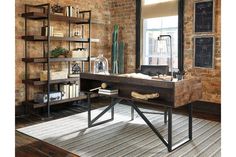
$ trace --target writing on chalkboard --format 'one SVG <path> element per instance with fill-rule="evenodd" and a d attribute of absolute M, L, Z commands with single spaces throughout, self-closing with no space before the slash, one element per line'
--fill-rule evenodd
<path fill-rule="evenodd" d="M 212 37 L 195 37 L 194 44 L 195 44 L 194 53 L 194 66 L 196 67 L 213 68 L 214 66 L 214 37 L 210 36 Z"/>
<path fill-rule="evenodd" d="M 213 30 L 213 16 L 214 4 L 212 0 L 209 1 L 200 2 L 196 2 L 195 5 L 195 32 L 212 32 Z"/>

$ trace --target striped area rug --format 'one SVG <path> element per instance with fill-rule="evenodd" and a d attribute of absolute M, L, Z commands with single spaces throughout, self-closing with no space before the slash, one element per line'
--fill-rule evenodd
<path fill-rule="evenodd" d="M 182 156 L 191 157 L 198 156 L 202 157 L 221 156 L 221 123 L 195 118 L 193 118 L 193 140 L 185 145 L 172 152 L 168 152 L 166 147 L 138 115 L 135 112 L 135 118 L 132 122 L 130 119 L 130 107 L 122 104 L 115 105 L 115 117 L 114 121 L 91 128 L 87 128 L 87 112 L 81 113 L 63 118 L 42 123 L 18 129 L 17 130 L 28 135 L 77 154 L 82 157 L 119 157 L 123 156 L 132 157 L 177 157 Z M 186 116 L 173 114 L 173 143 L 177 142 L 188 135 L 188 117 Z M 163 121 L 163 115 L 151 114 L 146 115 L 149 119 L 165 138 L 167 139 L 167 126 Z M 93 116 L 99 114 L 102 110 L 102 108 L 91 111 Z M 100 119 L 104 120 L 110 117 L 109 112 Z M 146 109 L 141 109 L 144 111 L 151 111 Z"/>

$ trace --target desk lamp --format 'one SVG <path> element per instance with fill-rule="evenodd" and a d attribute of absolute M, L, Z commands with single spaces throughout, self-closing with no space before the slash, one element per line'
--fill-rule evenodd
<path fill-rule="evenodd" d="M 170 45 L 170 61 L 171 75 L 171 82 L 173 79 L 173 71 L 172 58 L 172 40 L 171 42 L 172 38 L 171 40 L 171 35 L 161 35 L 156 39 L 158 40 L 162 40 L 167 37 L 168 39 L 169 37 Z"/>

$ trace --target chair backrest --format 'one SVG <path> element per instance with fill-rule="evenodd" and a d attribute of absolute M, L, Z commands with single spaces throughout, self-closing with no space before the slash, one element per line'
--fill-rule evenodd
<path fill-rule="evenodd" d="M 168 65 L 141 65 L 141 70 L 140 72 L 144 74 L 152 76 L 161 74 L 165 75 L 163 74 L 168 74 L 169 69 Z"/>

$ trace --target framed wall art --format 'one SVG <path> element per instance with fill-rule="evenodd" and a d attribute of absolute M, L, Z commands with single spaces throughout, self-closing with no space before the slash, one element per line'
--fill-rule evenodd
<path fill-rule="evenodd" d="M 196 36 L 198 37 L 194 37 L 194 67 L 205 68 L 214 68 L 214 50 L 215 40 L 214 36 Z"/>
<path fill-rule="evenodd" d="M 196 1 L 194 4 L 194 29 L 195 33 L 203 33 L 214 32 L 214 0 L 206 0 L 202 1 Z"/>

